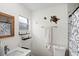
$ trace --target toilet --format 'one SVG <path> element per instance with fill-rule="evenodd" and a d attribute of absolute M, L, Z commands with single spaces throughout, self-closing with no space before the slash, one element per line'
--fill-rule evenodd
<path fill-rule="evenodd" d="M 65 56 L 65 54 L 66 48 L 61 46 L 53 45 L 53 55 L 56 56 Z"/>

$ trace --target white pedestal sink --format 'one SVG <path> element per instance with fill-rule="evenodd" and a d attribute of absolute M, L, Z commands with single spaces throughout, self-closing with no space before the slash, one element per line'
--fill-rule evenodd
<path fill-rule="evenodd" d="M 29 56 L 31 52 L 31 50 L 25 49 L 18 47 L 17 48 L 10 51 L 5 55 L 8 56 Z"/>

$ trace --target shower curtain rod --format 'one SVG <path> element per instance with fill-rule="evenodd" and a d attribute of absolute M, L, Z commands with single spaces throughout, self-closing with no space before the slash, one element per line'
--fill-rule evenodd
<path fill-rule="evenodd" d="M 73 14 L 77 11 L 79 7 L 78 7 L 68 16 L 71 17 L 72 15 Z"/>

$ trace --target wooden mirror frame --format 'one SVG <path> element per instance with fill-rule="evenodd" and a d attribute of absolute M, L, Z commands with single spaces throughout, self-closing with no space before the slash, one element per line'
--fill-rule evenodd
<path fill-rule="evenodd" d="M 7 18 L 11 17 L 11 27 L 10 28 L 11 32 L 9 33 L 12 35 L 1 35 L 0 38 L 2 38 L 14 36 L 14 16 L 12 16 L 2 12 L 0 12 L 0 16 L 5 16 L 6 17 L 6 21 L 9 22 L 10 19 Z"/>

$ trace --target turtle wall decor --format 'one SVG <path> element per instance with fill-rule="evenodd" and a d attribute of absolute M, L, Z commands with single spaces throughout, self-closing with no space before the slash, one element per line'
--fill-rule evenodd
<path fill-rule="evenodd" d="M 57 16 L 51 16 L 50 22 L 52 22 L 52 21 L 56 23 L 57 25 L 57 21 L 61 19 L 57 18 Z"/>

